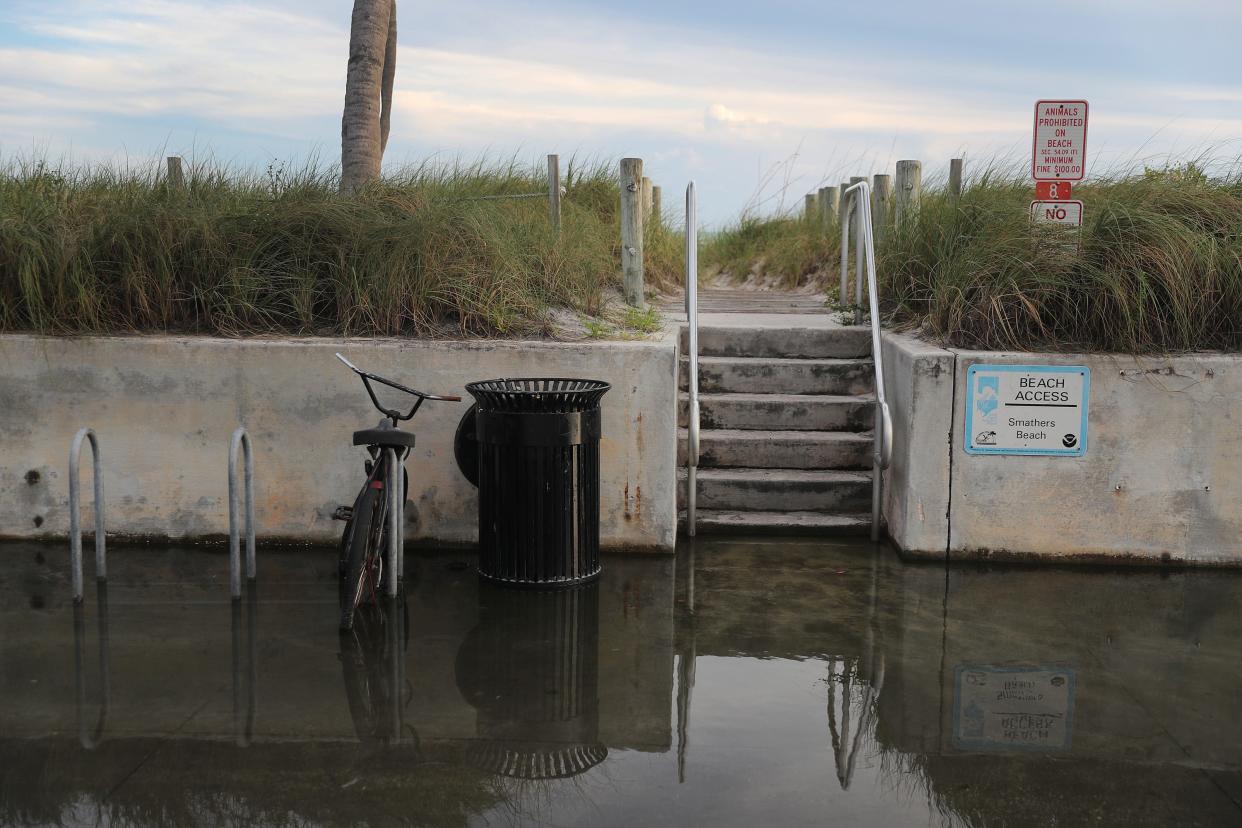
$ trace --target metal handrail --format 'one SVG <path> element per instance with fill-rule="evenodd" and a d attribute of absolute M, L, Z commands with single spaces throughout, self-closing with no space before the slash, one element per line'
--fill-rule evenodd
<path fill-rule="evenodd" d="M 104 528 L 104 495 L 99 442 L 92 428 L 82 428 L 76 434 L 71 444 L 69 485 L 70 543 L 73 595 L 74 604 L 83 603 L 83 581 L 81 539 L 79 467 L 80 453 L 84 438 L 89 440 L 92 451 L 95 537 L 96 577 L 98 581 L 106 580 L 106 540 Z"/>
<path fill-rule="evenodd" d="M 228 473 L 230 564 L 230 591 L 233 600 L 241 600 L 241 588 L 240 534 L 238 524 L 237 457 L 239 447 L 243 450 L 244 460 L 245 513 L 246 529 L 246 560 L 247 580 L 254 581 L 256 577 L 255 530 L 253 488 L 253 459 L 250 439 L 244 427 L 239 427 L 233 432 L 229 450 Z"/>
<path fill-rule="evenodd" d="M 685 296 L 688 336 L 688 413 L 687 436 L 687 509 L 686 526 L 688 535 L 694 537 L 696 528 L 696 500 L 697 490 L 696 473 L 699 460 L 700 439 L 700 415 L 698 393 L 699 378 L 697 277 L 698 273 L 697 250 L 697 208 L 695 182 L 689 181 L 686 191 L 686 215 L 685 238 L 686 281 Z"/>
<path fill-rule="evenodd" d="M 855 259 L 856 283 L 855 324 L 861 324 L 862 282 L 865 259 L 875 380 L 876 406 L 875 437 L 873 451 L 873 474 L 871 539 L 876 542 L 879 538 L 882 486 L 882 471 L 889 467 L 892 453 L 892 420 L 885 392 L 875 256 L 873 223 L 871 211 L 871 189 L 867 181 L 860 181 L 846 188 L 846 195 L 854 194 L 841 218 L 841 302 L 845 302 L 848 295 L 848 275 L 849 231 L 851 211 L 856 218 L 861 243 L 857 246 Z"/>

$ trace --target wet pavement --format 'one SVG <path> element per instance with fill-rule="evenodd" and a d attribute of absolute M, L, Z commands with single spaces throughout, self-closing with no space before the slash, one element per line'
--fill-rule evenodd
<path fill-rule="evenodd" d="M 0 545 L 6 564 L 0 581 L 0 825 L 501 825 L 523 823 L 570 825 L 1242 825 L 1242 574 L 1219 571 L 1135 571 L 954 567 L 902 564 L 888 548 L 818 540 L 701 540 L 676 558 L 607 557 L 599 584 L 568 592 L 513 592 L 479 583 L 468 553 L 410 554 L 405 600 L 361 618 L 356 636 L 338 637 L 332 551 L 261 551 L 259 585 L 238 605 L 229 601 L 224 553 L 199 549 L 112 550 L 106 590 L 89 583 L 84 607 L 71 606 L 66 549 L 41 545 Z"/>

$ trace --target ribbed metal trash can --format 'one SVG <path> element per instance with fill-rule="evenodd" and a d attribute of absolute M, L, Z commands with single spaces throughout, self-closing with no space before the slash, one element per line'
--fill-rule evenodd
<path fill-rule="evenodd" d="M 465 386 L 477 402 L 474 425 L 478 456 L 480 576 L 506 584 L 541 587 L 569 586 L 591 580 L 599 575 L 599 442 L 601 431 L 600 401 L 611 385 L 597 380 L 554 378 L 520 378 L 479 381 Z"/>

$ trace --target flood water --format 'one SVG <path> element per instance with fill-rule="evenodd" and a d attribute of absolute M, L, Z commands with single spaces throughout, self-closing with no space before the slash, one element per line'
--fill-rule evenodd
<path fill-rule="evenodd" d="M 607 557 L 599 584 L 568 592 L 514 592 L 480 584 L 469 553 L 410 554 L 405 600 L 361 618 L 356 636 L 337 635 L 335 562 L 332 551 L 261 552 L 259 586 L 237 606 L 228 601 L 226 556 L 201 549 L 118 549 L 111 553 L 106 591 L 89 581 L 84 607 L 72 607 L 65 548 L 7 544 L 0 583 L 0 822 L 6 825 L 501 825 L 528 823 L 567 825 L 1242 825 L 1242 575 L 1220 571 L 1163 572 L 954 567 L 902 564 L 888 548 L 818 540 L 701 540 L 672 558 Z"/>

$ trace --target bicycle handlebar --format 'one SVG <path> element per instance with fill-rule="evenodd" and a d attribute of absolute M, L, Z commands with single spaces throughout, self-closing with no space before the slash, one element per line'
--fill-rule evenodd
<path fill-rule="evenodd" d="M 338 352 L 334 355 L 350 369 L 361 377 L 375 407 L 387 416 L 397 420 L 408 420 L 412 418 L 424 400 L 461 402 L 461 397 L 453 395 L 431 395 L 408 387 L 396 382 L 360 369 Z M 371 385 L 371 380 L 414 396 L 418 399 L 409 412 L 403 415 L 397 411 L 385 408 L 379 401 Z"/>

